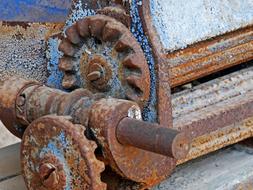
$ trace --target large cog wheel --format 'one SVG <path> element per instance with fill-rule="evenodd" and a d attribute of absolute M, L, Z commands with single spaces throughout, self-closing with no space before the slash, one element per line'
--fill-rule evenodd
<path fill-rule="evenodd" d="M 72 189 L 95 190 L 106 190 L 106 185 L 100 180 L 101 174 L 105 167 L 103 163 L 96 159 L 94 152 L 97 146 L 95 142 L 88 140 L 84 135 L 84 127 L 80 125 L 74 125 L 63 117 L 55 116 L 45 116 L 31 123 L 24 133 L 21 149 L 21 164 L 26 184 L 29 190 L 57 190 Z"/>
<path fill-rule="evenodd" d="M 137 102 L 142 108 L 147 101 L 148 101 L 150 93 L 150 79 L 149 68 L 142 50 L 138 43 L 127 27 L 120 22 L 110 17 L 103 15 L 97 15 L 93 16 L 87 17 L 70 26 L 66 31 L 66 36 L 59 45 L 59 50 L 63 52 L 64 56 L 60 60 L 59 67 L 64 73 L 64 77 L 61 85 L 66 89 L 73 89 L 83 87 L 95 93 L 99 92 L 103 92 L 106 96 L 110 96 L 116 98 L 128 99 Z"/>

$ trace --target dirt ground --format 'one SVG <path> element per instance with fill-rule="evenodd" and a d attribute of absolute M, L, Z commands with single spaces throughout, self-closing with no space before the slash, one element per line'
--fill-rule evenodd
<path fill-rule="evenodd" d="M 20 141 L 20 140 L 11 134 L 4 126 L 0 120 L 0 148 L 13 144 Z"/>

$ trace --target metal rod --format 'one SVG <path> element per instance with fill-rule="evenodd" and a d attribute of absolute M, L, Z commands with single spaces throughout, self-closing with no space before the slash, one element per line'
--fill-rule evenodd
<path fill-rule="evenodd" d="M 116 134 L 118 140 L 121 144 L 125 145 L 129 145 L 145 150 L 160 154 L 177 159 L 181 159 L 185 157 L 188 153 L 190 148 L 190 143 L 191 141 L 189 137 L 186 132 L 180 132 L 176 130 L 158 125 L 159 124 L 154 124 L 134 119 L 128 118 L 124 118 L 117 127 Z"/>

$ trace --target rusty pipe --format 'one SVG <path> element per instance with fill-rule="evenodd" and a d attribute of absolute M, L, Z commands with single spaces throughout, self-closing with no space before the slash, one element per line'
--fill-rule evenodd
<path fill-rule="evenodd" d="M 146 122 L 130 118 L 123 118 L 118 125 L 116 131 L 116 135 L 119 142 L 124 145 L 130 145 L 141 149 L 160 154 L 177 159 L 185 158 L 189 151 L 190 147 L 190 143 L 191 141 L 189 136 L 187 133 L 178 131 L 173 129 L 161 126 L 160 125 Z"/>
<path fill-rule="evenodd" d="M 26 127 L 33 121 L 43 116 L 48 115 L 54 114 L 66 116 L 71 116 L 74 123 L 79 123 L 85 126 L 89 125 L 88 124 L 89 108 L 97 97 L 87 90 L 81 89 L 76 90 L 70 93 L 64 92 L 60 90 L 54 89 L 48 87 L 38 83 L 38 82 L 12 77 L 7 80 L 3 81 L 0 85 L 0 119 L 7 128 L 11 132 L 17 137 L 21 138 L 24 131 Z"/>

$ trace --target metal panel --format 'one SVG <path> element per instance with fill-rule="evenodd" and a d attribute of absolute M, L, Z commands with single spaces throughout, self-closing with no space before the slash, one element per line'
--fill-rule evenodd
<path fill-rule="evenodd" d="M 19 21 L 40 22 L 63 22 L 65 21 L 68 14 L 68 11 L 71 6 L 71 0 L 0 0 L 0 20 L 9 21 Z"/>
<path fill-rule="evenodd" d="M 231 1 L 225 0 L 216 1 L 214 0 L 197 0 L 193 1 L 183 0 L 151 0 L 150 3 L 152 20 L 160 38 L 165 50 L 168 51 L 173 51 L 178 49 L 182 49 L 197 42 L 212 38 L 243 27 L 253 24 L 253 4 L 252 0 Z"/>

